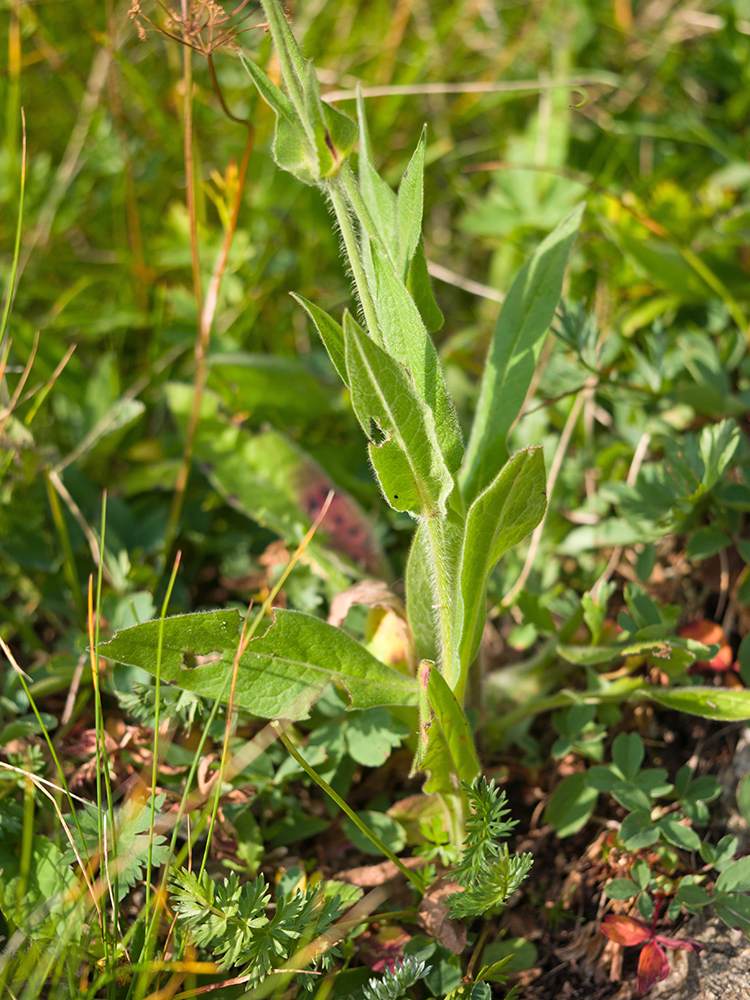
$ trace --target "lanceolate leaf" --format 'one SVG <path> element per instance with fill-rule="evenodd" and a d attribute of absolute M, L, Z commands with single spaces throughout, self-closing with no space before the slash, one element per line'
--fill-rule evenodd
<path fill-rule="evenodd" d="M 277 609 L 275 622 L 262 637 L 251 640 L 240 661 L 235 692 L 235 704 L 263 718 L 307 719 L 310 707 L 331 681 L 347 696 L 350 708 L 368 708 L 380 705 L 415 705 L 418 700 L 417 681 L 382 664 L 346 633 L 310 615 Z M 205 697 L 227 700 L 232 666 L 239 639 L 240 615 L 236 609 L 175 616 L 164 621 L 161 679 Z M 157 649 L 160 621 L 150 621 L 119 631 L 111 641 L 100 645 L 100 652 L 112 660 L 140 667 L 155 676 L 157 668 Z"/>
<path fill-rule="evenodd" d="M 447 499 L 453 488 L 453 480 L 439 448 L 432 414 L 417 396 L 412 381 L 402 366 L 369 338 L 348 313 L 344 315 L 346 361 L 354 410 L 366 434 L 371 437 L 370 421 L 374 419 L 385 437 L 381 443 L 370 442 L 370 456 L 385 497 L 394 509 L 411 512 L 415 516 L 438 516 L 445 513 Z"/>
<path fill-rule="evenodd" d="M 361 89 L 357 96 L 357 106 L 360 136 L 359 157 L 359 181 L 361 194 L 377 230 L 391 257 L 396 260 L 398 253 L 396 218 L 396 195 L 390 186 L 378 173 L 373 162 L 371 146 Z"/>
<path fill-rule="evenodd" d="M 459 780 L 471 784 L 481 771 L 473 739 L 465 714 L 447 683 L 438 669 L 427 661 L 422 661 L 419 673 L 421 712 L 420 748 L 414 765 L 416 769 L 426 770 L 431 775 L 423 788 L 428 792 L 456 793 Z"/>
<path fill-rule="evenodd" d="M 542 448 L 530 448 L 516 454 L 508 461 L 489 486 L 477 498 L 468 509 L 461 564 L 461 603 L 463 610 L 461 653 L 461 664 L 468 665 L 476 654 L 481 637 L 486 611 L 486 583 L 492 570 L 505 551 L 520 541 L 540 523 L 546 509 L 545 472 Z"/>
<path fill-rule="evenodd" d="M 276 126 L 273 143 L 273 152 L 275 161 L 279 167 L 291 173 L 304 184 L 313 185 L 317 183 L 319 171 L 316 151 L 297 116 L 295 107 L 289 99 L 252 60 L 247 57 L 240 51 L 240 58 L 263 99 L 276 114 Z"/>
<path fill-rule="evenodd" d="M 424 171 L 424 163 L 426 132 L 426 125 L 422 131 L 418 144 L 399 185 L 397 200 L 397 216 L 399 253 L 397 264 L 397 269 L 400 277 L 405 280 L 409 264 L 414 254 L 421 237 L 422 228 Z"/>
<path fill-rule="evenodd" d="M 460 480 L 463 494 L 467 505 L 491 482 L 497 469 L 507 459 L 507 436 L 523 404 L 540 354 L 543 341 L 554 315 L 561 292 L 566 263 L 582 217 L 584 206 L 580 205 L 564 219 L 540 245 L 516 277 L 501 310 L 486 361 L 475 418 Z"/>
<path fill-rule="evenodd" d="M 410 263 L 406 279 L 406 286 L 418 309 L 423 322 L 429 333 L 435 333 L 443 327 L 444 317 L 434 297 L 424 249 L 423 241 L 420 239 Z"/>
<path fill-rule="evenodd" d="M 750 691 L 739 689 L 708 687 L 691 687 L 664 689 L 649 686 L 642 689 L 641 696 L 646 696 L 668 708 L 711 719 L 722 721 L 741 721 L 750 718 Z"/>
<path fill-rule="evenodd" d="M 313 322 L 335 368 L 345 385 L 349 385 L 345 359 L 344 339 L 342 327 L 327 313 L 315 304 L 295 293 L 291 293 L 293 298 L 303 306 Z"/>
<path fill-rule="evenodd" d="M 372 247 L 372 263 L 377 286 L 376 308 L 386 351 L 407 368 L 413 380 L 416 392 L 433 413 L 440 446 L 450 473 L 455 473 L 459 468 L 463 455 L 463 445 L 456 412 L 447 390 L 443 374 L 435 347 L 425 328 L 414 302 L 383 249 L 373 242 Z"/>

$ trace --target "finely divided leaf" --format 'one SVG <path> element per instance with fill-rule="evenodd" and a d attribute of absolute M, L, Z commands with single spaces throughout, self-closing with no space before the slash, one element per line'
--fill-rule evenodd
<path fill-rule="evenodd" d="M 507 436 L 520 410 L 531 382 L 545 336 L 553 318 L 561 292 L 564 273 L 570 251 L 579 227 L 584 207 L 583 203 L 569 214 L 541 244 L 516 277 L 501 310 L 487 357 L 473 426 L 460 481 L 465 500 L 469 504 L 491 481 L 497 468 L 508 457 Z"/>
<path fill-rule="evenodd" d="M 371 437 L 371 420 L 376 420 L 385 438 L 381 443 L 370 442 L 370 456 L 385 497 L 394 509 L 411 512 L 414 516 L 436 516 L 445 514 L 447 500 L 453 488 L 453 480 L 444 460 L 438 443 L 433 415 L 418 397 L 408 373 L 402 366 L 367 336 L 349 314 L 345 314 L 343 324 L 347 365 L 353 408 L 366 434 Z"/>
<path fill-rule="evenodd" d="M 419 699 L 415 680 L 381 663 L 344 632 L 318 619 L 302 613 L 276 609 L 276 621 L 263 636 L 251 641 L 240 661 L 235 692 L 235 704 L 263 718 L 288 718 L 295 720 L 307 718 L 310 707 L 330 681 L 346 693 L 351 708 L 367 708 L 382 705 L 415 705 Z M 233 661 L 239 640 L 239 614 L 235 609 L 175 616 L 164 621 L 161 679 L 206 697 L 228 700 Z M 120 630 L 111 641 L 99 645 L 100 653 L 117 661 L 140 667 L 155 676 L 157 669 L 157 645 L 160 623 L 156 620 Z"/>
<path fill-rule="evenodd" d="M 476 654 L 481 638 L 486 610 L 485 587 L 491 571 L 505 551 L 520 541 L 540 523 L 546 509 L 545 472 L 542 448 L 529 448 L 513 456 L 468 509 L 460 573 L 461 601 L 456 603 L 463 609 L 461 652 L 461 662 L 468 665 Z"/>

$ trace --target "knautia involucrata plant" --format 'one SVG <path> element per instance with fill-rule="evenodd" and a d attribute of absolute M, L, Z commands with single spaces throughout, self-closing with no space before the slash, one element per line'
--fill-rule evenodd
<path fill-rule="evenodd" d="M 463 813 L 459 781 L 471 784 L 480 769 L 463 706 L 469 672 L 478 652 L 486 614 L 486 588 L 489 575 L 503 554 L 537 526 L 547 506 L 542 448 L 531 447 L 509 456 L 507 436 L 520 411 L 560 295 L 565 266 L 584 210 L 579 205 L 538 248 L 516 279 L 503 306 L 487 356 L 474 423 L 466 447 L 431 334 L 442 325 L 442 315 L 432 296 L 422 239 L 425 133 L 420 138 L 396 193 L 379 175 L 373 164 L 362 99 L 358 99 L 358 122 L 323 101 L 313 65 L 305 60 L 277 0 L 264 0 L 263 7 L 279 58 L 284 92 L 244 53 L 240 57 L 256 87 L 277 118 L 272 152 L 277 164 L 305 184 L 320 188 L 331 206 L 357 292 L 359 321 L 347 310 L 339 322 L 311 302 L 298 298 L 314 323 L 335 368 L 349 390 L 353 409 L 369 441 L 369 457 L 383 495 L 392 509 L 407 512 L 417 524 L 406 573 L 406 608 L 419 666 L 413 677 L 384 664 L 345 632 L 310 615 L 279 609 L 267 633 L 248 642 L 236 663 L 233 703 L 265 718 L 303 719 L 329 681 L 344 691 L 351 709 L 384 705 L 419 706 L 421 725 L 415 768 L 428 772 L 426 788 L 450 799 L 455 841 L 460 841 Z M 167 681 L 209 697 L 227 698 L 240 629 L 239 612 L 231 610 L 179 616 L 126 629 L 100 648 L 107 657 L 142 667 Z M 184 670 L 187 652 L 210 661 Z M 350 161 L 358 143 L 358 172 Z"/>

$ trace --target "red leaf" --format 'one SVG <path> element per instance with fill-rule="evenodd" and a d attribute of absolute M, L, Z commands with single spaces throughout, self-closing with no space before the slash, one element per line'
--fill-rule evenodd
<path fill-rule="evenodd" d="M 655 940 L 661 945 L 668 948 L 684 950 L 689 950 L 699 954 L 702 951 L 704 946 L 697 941 L 691 938 L 671 938 L 661 935 L 656 935 Z"/>
<path fill-rule="evenodd" d="M 637 988 L 645 992 L 657 983 L 665 979 L 669 974 L 669 964 L 663 951 L 655 941 L 649 941 L 644 947 L 641 953 L 638 966 Z"/>
<path fill-rule="evenodd" d="M 649 927 L 641 921 L 624 915 L 608 914 L 600 925 L 600 931 L 610 939 L 621 945 L 628 946 L 640 944 L 651 939 L 652 933 Z"/>

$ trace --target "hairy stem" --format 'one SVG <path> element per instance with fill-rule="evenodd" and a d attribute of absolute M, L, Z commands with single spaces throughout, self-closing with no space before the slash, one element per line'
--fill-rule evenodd
<path fill-rule="evenodd" d="M 341 174 L 329 182 L 326 186 L 336 217 L 343 240 L 346 253 L 352 272 L 367 326 L 370 334 L 376 342 L 382 345 L 382 341 L 375 304 L 368 282 L 357 237 L 349 211 L 347 187 Z M 349 169 L 345 166 L 341 173 Z"/>

